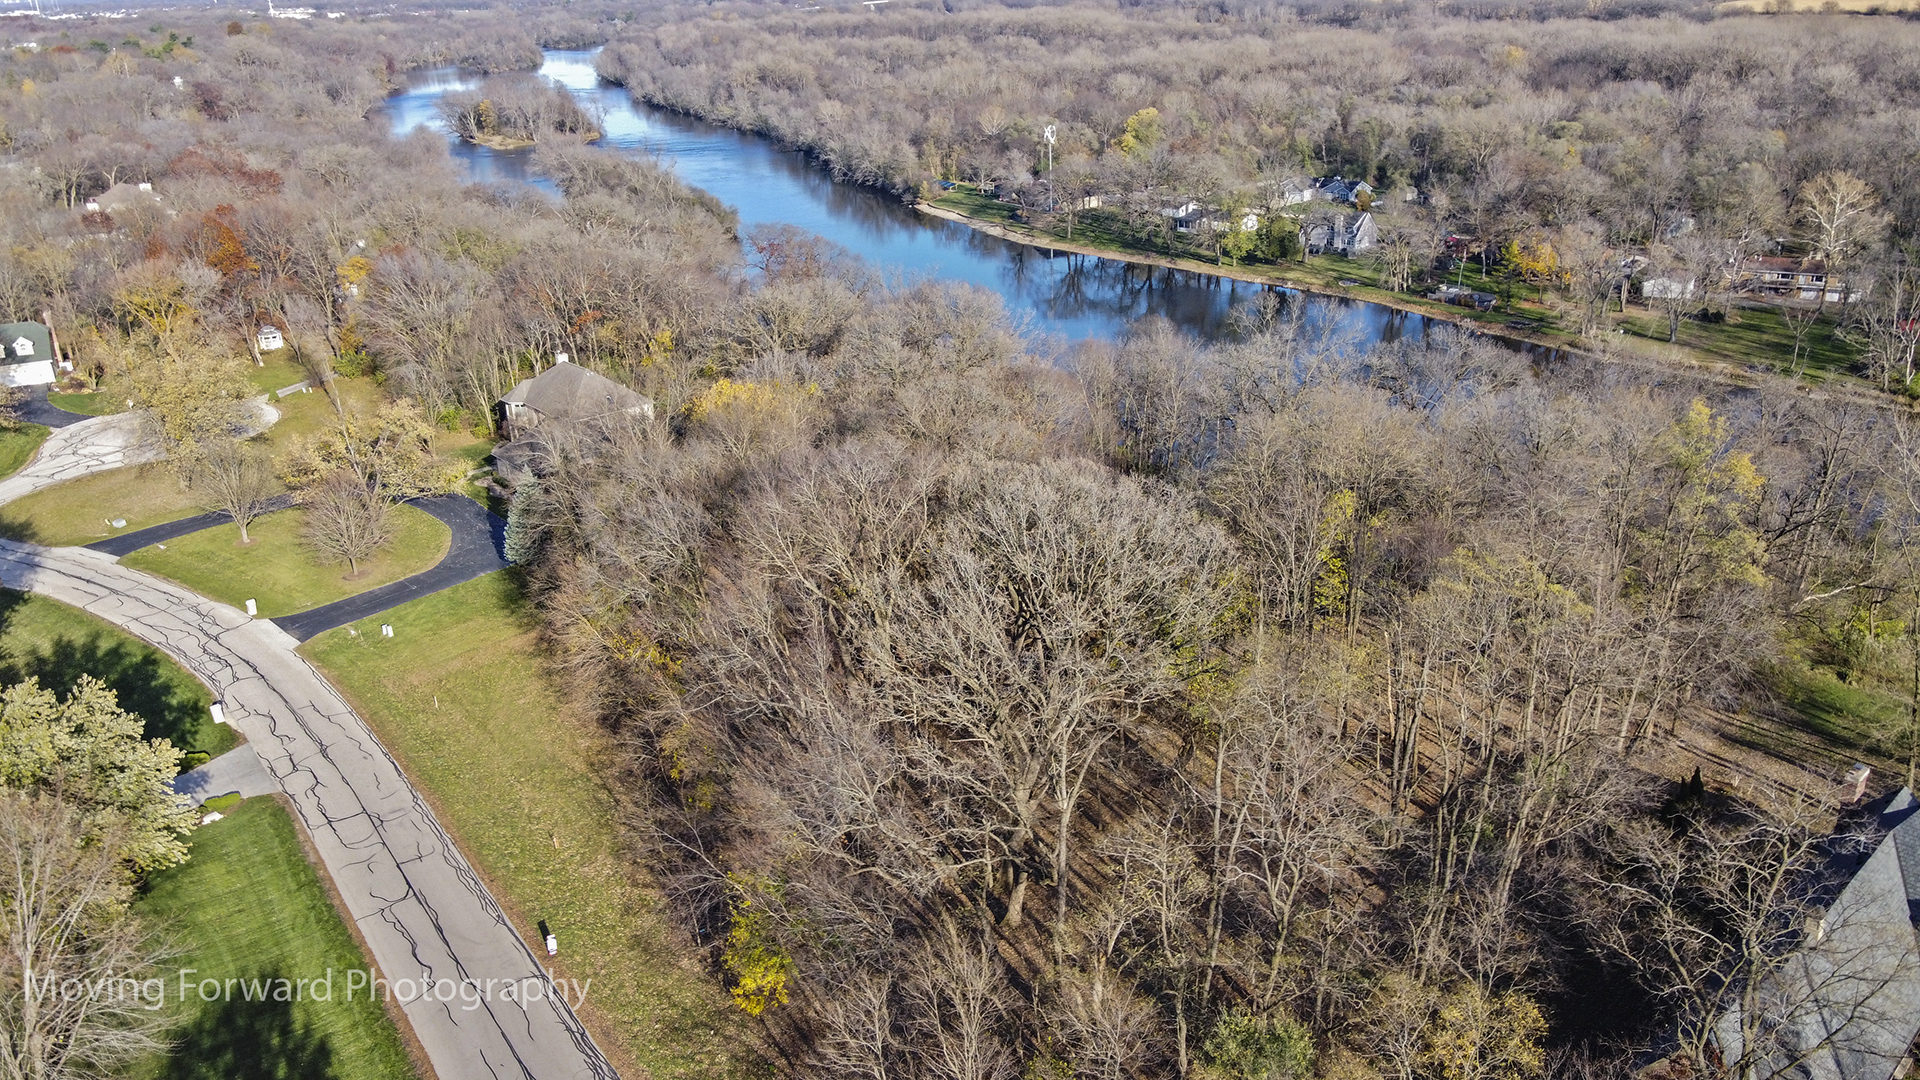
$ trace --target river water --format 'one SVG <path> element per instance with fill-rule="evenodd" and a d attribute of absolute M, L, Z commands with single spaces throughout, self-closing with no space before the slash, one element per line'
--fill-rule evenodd
<path fill-rule="evenodd" d="M 1044 249 L 989 236 L 960 224 L 922 214 L 882 191 L 832 181 L 800 152 L 785 150 L 763 137 L 742 133 L 635 102 L 624 89 L 598 79 L 591 50 L 549 50 L 538 75 L 565 87 L 604 120 L 602 146 L 613 152 L 652 153 L 686 182 L 709 192 L 737 210 L 743 231 L 757 224 L 789 224 L 819 234 L 886 272 L 907 279 L 927 277 L 972 283 L 1000 293 L 1008 310 L 1038 333 L 1067 341 L 1117 338 L 1142 317 L 1159 316 L 1207 341 L 1227 333 L 1229 312 L 1268 288 L 1219 277 Z M 1303 305 L 1308 327 L 1324 327 L 1330 322 L 1364 342 L 1391 341 L 1407 335 L 1422 336 L 1441 322 L 1376 304 L 1286 291 L 1287 302 Z M 399 135 L 423 126 L 446 133 L 436 107 L 441 95 L 477 86 L 480 77 L 449 67 L 418 72 L 379 109 Z M 502 151 L 451 140 L 452 150 L 476 182 L 527 182 L 550 191 L 552 185 L 532 172 L 530 150 Z"/>

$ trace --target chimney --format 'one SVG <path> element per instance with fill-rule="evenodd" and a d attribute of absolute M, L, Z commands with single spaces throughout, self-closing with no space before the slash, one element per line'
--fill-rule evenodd
<path fill-rule="evenodd" d="M 1864 796 L 1867 784 L 1870 778 L 1872 770 L 1869 766 L 1863 763 L 1856 763 L 1849 771 L 1846 776 L 1846 782 L 1848 789 L 1847 802 L 1859 802 Z"/>
<path fill-rule="evenodd" d="M 48 328 L 55 361 L 60 362 L 62 354 L 52 315 L 51 310 L 44 310 L 41 314 L 42 321 Z"/>

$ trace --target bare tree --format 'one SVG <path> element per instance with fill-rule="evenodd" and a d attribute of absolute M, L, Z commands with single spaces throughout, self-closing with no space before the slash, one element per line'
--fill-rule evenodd
<path fill-rule="evenodd" d="M 267 511 L 281 488 L 266 450 L 245 442 L 236 442 L 211 448 L 200 457 L 192 477 L 192 484 L 202 495 L 212 509 L 225 511 L 239 528 L 241 545 L 251 544 L 249 529 L 253 521 Z"/>
<path fill-rule="evenodd" d="M 1677 839 L 1660 823 L 1637 823 L 1618 830 L 1612 846 L 1617 869 L 1593 879 L 1597 894 L 1587 918 L 1603 945 L 1635 964 L 1648 990 L 1665 1003 L 1676 1020 L 1679 1052 L 1701 1076 L 1767 1079 L 1794 1075 L 1809 1058 L 1826 1051 L 1861 1052 L 1888 1023 L 1884 1010 L 1911 982 L 1870 904 L 1834 903 L 1821 873 L 1838 851 L 1822 827 L 1832 808 L 1778 789 L 1766 793 L 1775 812 L 1745 809 L 1729 820 L 1688 819 Z"/>
<path fill-rule="evenodd" d="M 393 538 L 391 503 L 381 494 L 372 490 L 357 472 L 342 469 L 304 494 L 303 504 L 306 514 L 305 541 L 322 558 L 344 562 L 349 566 L 349 577 L 358 577 L 360 562 L 384 548 Z"/>
<path fill-rule="evenodd" d="M 162 1049 L 164 985 L 154 969 L 167 955 L 149 943 L 145 928 L 126 910 L 132 894 L 127 868 L 111 835 L 90 840 L 77 812 L 54 795 L 0 790 L 0 932 L 7 961 L 0 964 L 0 1076 L 10 1080 L 65 1080 L 116 1074 L 127 1064 Z"/>

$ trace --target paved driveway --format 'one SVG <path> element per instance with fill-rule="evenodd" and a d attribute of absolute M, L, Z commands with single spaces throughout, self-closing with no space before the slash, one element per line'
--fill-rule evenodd
<path fill-rule="evenodd" d="M 156 459 L 160 456 L 156 448 L 145 445 L 140 437 L 140 418 L 137 414 L 123 413 L 87 419 L 53 430 L 32 461 L 0 482 L 0 505 L 46 487 L 93 473 Z"/>
<path fill-rule="evenodd" d="M 541 999 L 523 1003 L 495 997 L 470 1010 L 458 996 L 448 1002 L 415 1000 L 403 1009 L 441 1080 L 489 1078 L 614 1078 L 616 1074 L 566 1003 L 558 1000 L 538 961 L 378 740 L 334 689 L 294 651 L 295 640 L 279 627 L 117 564 L 111 555 L 82 548 L 50 548 L 0 541 L 0 582 L 80 607 L 161 648 L 212 688 L 272 779 L 289 795 L 384 978 L 516 983 L 542 988 Z"/>
<path fill-rule="evenodd" d="M 48 386 L 36 386 L 27 388 L 17 407 L 17 414 L 26 421 L 57 429 L 77 424 L 89 419 L 88 415 L 66 411 L 52 405 L 48 399 Z"/>

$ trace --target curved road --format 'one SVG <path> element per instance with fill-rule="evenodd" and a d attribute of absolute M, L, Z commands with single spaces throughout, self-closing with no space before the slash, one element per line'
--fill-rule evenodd
<path fill-rule="evenodd" d="M 435 985 L 436 996 L 403 1002 L 403 1010 L 440 1080 L 617 1080 L 617 1074 L 432 812 L 362 720 L 326 680 L 294 651 L 298 641 L 278 626 L 126 567 L 106 552 L 0 541 L 0 584 L 45 595 L 99 616 L 161 649 L 209 686 L 273 780 L 290 798 L 383 978 Z M 108 416 L 56 430 L 34 462 L 0 484 L 0 503 L 64 479 L 138 459 L 128 419 Z"/>

